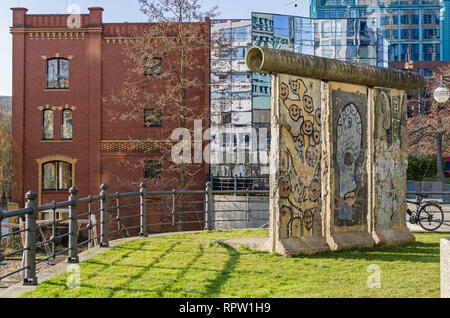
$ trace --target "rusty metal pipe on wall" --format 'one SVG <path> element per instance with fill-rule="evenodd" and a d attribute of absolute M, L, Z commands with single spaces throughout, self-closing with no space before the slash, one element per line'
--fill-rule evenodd
<path fill-rule="evenodd" d="M 326 58 L 308 55 L 259 47 L 254 47 L 249 50 L 246 58 L 247 66 L 252 72 L 272 74 L 279 73 L 329 81 L 363 85 L 371 87 L 375 86 L 406 90 L 412 90 L 419 91 L 423 89 L 425 82 L 424 78 L 420 74 L 378 67 Z"/>

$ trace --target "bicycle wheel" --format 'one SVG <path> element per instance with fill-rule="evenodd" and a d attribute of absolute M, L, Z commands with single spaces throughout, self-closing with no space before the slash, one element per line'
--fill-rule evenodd
<path fill-rule="evenodd" d="M 427 231 L 434 231 L 438 229 L 442 224 L 444 220 L 444 215 L 442 209 L 440 205 L 436 203 L 426 203 L 420 210 L 418 217 L 420 226 Z"/>

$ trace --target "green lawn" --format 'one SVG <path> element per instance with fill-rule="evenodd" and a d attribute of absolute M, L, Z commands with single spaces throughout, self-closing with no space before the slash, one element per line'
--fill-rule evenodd
<path fill-rule="evenodd" d="M 68 274 L 58 276 L 44 283 L 25 297 L 167 297 L 297 297 L 440 297 L 439 240 L 450 235 L 435 233 L 416 234 L 417 243 L 398 247 L 379 246 L 372 249 L 351 250 L 343 252 L 330 252 L 309 256 L 287 258 L 272 254 L 232 248 L 215 243 L 216 240 L 229 238 L 268 235 L 267 230 L 240 230 L 239 231 L 209 232 L 142 239 L 125 243 L 91 259 L 87 263 L 81 264 L 81 287 L 69 289 L 66 285 Z M 381 289 L 371 289 L 367 287 L 367 280 L 370 274 L 367 270 L 372 263 L 378 265 L 381 270 Z"/>

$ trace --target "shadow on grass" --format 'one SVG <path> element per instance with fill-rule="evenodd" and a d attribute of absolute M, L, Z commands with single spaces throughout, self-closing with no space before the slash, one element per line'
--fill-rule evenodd
<path fill-rule="evenodd" d="M 430 263 L 439 263 L 440 259 L 440 253 L 439 242 L 435 243 L 414 242 L 416 243 L 411 243 L 401 246 L 393 246 L 379 245 L 371 248 L 357 249 L 350 249 L 341 251 L 325 252 L 307 256 L 297 256 L 294 258 L 327 259 L 344 259 L 391 262 L 398 261 Z"/>
<path fill-rule="evenodd" d="M 199 249 L 199 250 L 194 257 L 190 260 L 186 266 L 177 269 L 180 270 L 175 279 L 174 279 L 170 282 L 166 284 L 162 287 L 156 291 L 159 297 L 163 297 L 163 292 L 171 289 L 174 284 L 181 278 L 190 270 L 191 270 L 193 265 L 197 262 L 199 258 L 203 256 L 204 252 L 204 250 L 202 246 L 200 244 Z"/>
<path fill-rule="evenodd" d="M 180 242 L 176 242 L 174 243 L 173 243 L 163 252 L 155 260 L 144 267 L 137 273 L 135 275 L 131 275 L 127 280 L 118 286 L 117 287 L 109 288 L 110 294 L 109 292 L 108 298 L 112 298 L 116 292 L 124 290 L 127 290 L 126 286 L 132 282 L 139 279 L 140 278 L 149 270 L 155 265 L 159 263 L 164 257 L 168 256 L 175 247 L 180 244 Z"/>
<path fill-rule="evenodd" d="M 129 266 L 137 269 L 137 273 L 128 277 L 127 280 L 117 286 L 109 287 L 103 287 L 84 281 L 80 287 L 94 290 L 101 290 L 103 295 L 105 293 L 107 298 L 113 298 L 118 292 L 141 292 L 147 294 L 156 293 L 158 297 L 164 297 L 164 292 L 170 291 L 174 284 L 190 270 L 207 271 L 209 269 L 193 266 L 204 254 L 204 248 L 200 245 L 198 251 L 186 265 L 182 267 L 178 267 L 156 266 L 165 257 L 170 255 L 179 243 L 179 242 L 173 244 L 158 256 L 154 261 L 149 264 L 144 266 L 140 265 L 122 265 L 117 263 L 130 255 L 134 251 L 138 251 L 140 248 L 126 248 L 127 252 L 122 255 L 112 263 L 102 263 L 92 260 L 88 263 L 94 265 L 109 266 Z M 229 257 L 222 269 L 210 270 L 216 272 L 216 276 L 205 286 L 206 290 L 199 295 L 195 293 L 191 296 L 202 297 L 213 297 L 219 294 L 222 287 L 229 278 L 230 274 L 234 271 L 241 255 L 236 249 L 224 244 L 218 244 L 225 248 Z M 155 289 L 147 289 L 143 288 L 129 287 L 130 283 L 141 278 L 147 272 L 153 268 L 172 269 L 179 270 L 177 276 L 169 281 L 162 287 Z M 64 287 L 65 283 L 48 281 L 45 285 Z M 99 274 L 89 276 L 89 279 Z M 58 292 L 56 297 L 61 296 Z"/>
<path fill-rule="evenodd" d="M 224 265 L 222 269 L 211 282 L 207 285 L 205 290 L 200 297 L 213 297 L 219 294 L 221 289 L 225 283 L 229 278 L 230 274 L 234 271 L 239 261 L 241 254 L 237 250 L 230 246 L 221 242 L 217 242 L 217 244 L 226 249 L 229 256 L 229 258 Z"/>
<path fill-rule="evenodd" d="M 176 242 L 172 244 L 164 251 L 152 262 L 145 266 L 131 266 L 134 268 L 140 268 L 140 271 L 134 275 L 132 275 L 124 282 L 117 286 L 111 287 L 101 287 L 93 284 L 85 283 L 88 281 L 97 276 L 101 275 L 102 271 L 96 271 L 95 273 L 88 275 L 86 279 L 81 283 L 81 288 L 86 288 L 94 290 L 102 290 L 108 293 L 107 298 L 112 298 L 117 292 L 126 291 L 151 292 L 154 290 L 149 290 L 125 287 L 131 282 L 140 278 L 155 265 L 161 261 L 161 259 L 170 254 L 175 247 L 181 243 Z M 129 249 L 128 248 L 126 253 L 120 255 L 117 259 L 110 263 L 101 263 L 94 260 L 88 260 L 85 264 L 92 265 L 99 265 L 107 267 L 116 266 L 124 266 L 119 264 L 119 262 L 125 259 L 135 252 L 140 250 L 140 248 L 133 248 Z M 43 285 L 56 286 L 66 288 L 63 292 L 67 292 L 67 287 L 65 283 L 55 282 L 50 280 L 43 283 Z M 57 293 L 52 297 L 58 298 L 62 296 L 61 293 Z M 140 242 L 139 247 L 145 246 L 145 242 Z M 117 250 L 116 247 L 111 250 Z"/>

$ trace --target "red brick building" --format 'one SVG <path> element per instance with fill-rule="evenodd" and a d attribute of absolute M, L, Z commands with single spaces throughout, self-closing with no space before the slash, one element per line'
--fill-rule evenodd
<path fill-rule="evenodd" d="M 146 125 L 144 113 L 140 119 L 133 121 L 112 120 L 108 114 L 104 99 L 122 85 L 126 68 L 121 50 L 123 45 L 132 34 L 132 30 L 138 30 L 150 25 L 146 23 L 102 23 L 102 8 L 89 8 L 89 14 L 81 14 L 81 27 L 67 28 L 68 15 L 41 15 L 27 14 L 26 8 L 13 8 L 13 25 L 11 29 L 13 41 L 13 201 L 23 207 L 25 193 L 31 189 L 39 193 L 39 204 L 68 199 L 68 189 L 75 184 L 80 189 L 79 197 L 98 194 L 100 184 L 107 183 L 110 191 L 137 191 L 139 183 L 147 177 L 148 190 L 161 190 L 157 182 L 153 182 L 155 167 L 148 169 L 138 164 L 144 161 L 154 163 L 159 155 L 142 149 L 151 150 L 154 145 L 151 141 L 134 145 L 130 140 L 154 139 L 155 143 L 164 141 L 161 136 L 169 137 L 174 125 L 163 121 L 157 125 Z M 194 92 L 199 98 L 198 113 L 209 112 L 209 90 L 206 84 L 203 89 L 198 89 Z M 204 189 L 208 165 L 204 164 L 204 170 L 198 171 L 190 188 Z M 209 51 L 205 49 L 203 70 L 196 75 L 199 80 L 209 84 Z M 163 182 L 168 176 L 163 163 L 158 176 Z M 209 34 L 209 19 L 200 24 L 205 33 Z M 157 79 L 151 89 L 158 93 Z M 172 185 L 162 182 L 169 190 Z M 128 168 L 123 165 L 124 160 L 129 163 Z M 204 127 L 209 127 L 209 122 L 203 122 Z M 123 177 L 124 182 L 118 182 Z"/>

